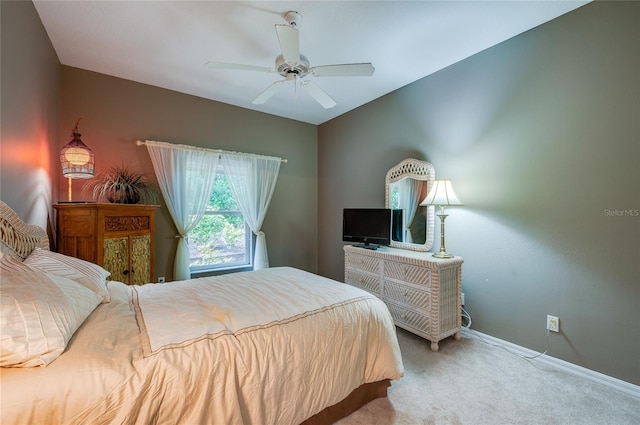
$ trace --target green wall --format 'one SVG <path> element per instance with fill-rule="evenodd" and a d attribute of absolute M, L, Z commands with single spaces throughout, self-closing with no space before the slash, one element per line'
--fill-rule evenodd
<path fill-rule="evenodd" d="M 636 316 L 640 294 L 640 64 L 640 4 L 629 2 L 594 2 L 319 126 L 319 272 L 342 281 L 344 264 L 341 237 L 341 212 L 344 207 L 383 207 L 385 171 L 408 156 L 433 162 L 437 178 L 450 178 L 465 207 L 448 208 L 446 250 L 464 257 L 463 288 L 475 330 L 539 351 L 545 351 L 546 315 L 559 316 L 562 333 L 549 336 L 549 355 L 640 385 L 640 322 Z M 439 249 L 439 224 L 433 249 Z"/>

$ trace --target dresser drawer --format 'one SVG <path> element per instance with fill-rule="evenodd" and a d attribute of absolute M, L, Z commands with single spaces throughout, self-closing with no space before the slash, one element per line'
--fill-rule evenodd
<path fill-rule="evenodd" d="M 384 300 L 394 320 L 397 324 L 407 326 L 416 330 L 424 334 L 428 334 L 430 330 L 430 320 L 429 316 L 414 311 L 406 307 L 387 300 Z"/>
<path fill-rule="evenodd" d="M 431 288 L 431 271 L 429 268 L 421 267 L 399 262 L 386 261 L 384 264 L 384 276 L 388 278 L 395 279 L 404 282 L 408 282 L 423 286 L 427 288 Z"/>
<path fill-rule="evenodd" d="M 347 264 L 351 267 L 378 275 L 380 275 L 382 270 L 382 260 L 377 258 L 353 253 L 347 252 L 345 260 L 345 264 Z"/>
<path fill-rule="evenodd" d="M 347 268 L 345 270 L 345 282 L 350 285 L 358 287 L 379 296 L 381 292 L 381 280 L 379 277 L 361 272 L 358 270 Z"/>
<path fill-rule="evenodd" d="M 430 292 L 412 287 L 407 285 L 400 284 L 396 282 L 385 280 L 384 283 L 384 298 L 394 300 L 399 302 L 416 308 L 424 311 L 424 314 L 429 314 L 431 307 L 431 296 Z"/>

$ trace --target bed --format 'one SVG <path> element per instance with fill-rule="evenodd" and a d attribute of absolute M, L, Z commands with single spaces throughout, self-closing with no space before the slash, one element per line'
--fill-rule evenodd
<path fill-rule="evenodd" d="M 24 223 L 6 204 L 0 202 L 2 319 L 0 385 L 0 421 L 3 425 L 35 423 L 84 424 L 245 424 L 269 425 L 329 424 L 376 398 L 386 396 L 391 381 L 402 378 L 403 367 L 393 322 L 383 301 L 361 290 L 299 269 L 284 267 L 157 285 L 130 286 L 108 279 L 108 273 L 99 266 L 49 251 L 46 233 L 38 227 Z"/>

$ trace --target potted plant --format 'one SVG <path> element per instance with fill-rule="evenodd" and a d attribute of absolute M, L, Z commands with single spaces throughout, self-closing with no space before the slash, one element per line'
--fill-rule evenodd
<path fill-rule="evenodd" d="M 85 184 L 82 190 L 92 190 L 94 201 L 106 200 L 112 203 L 134 204 L 141 203 L 150 204 L 157 203 L 159 198 L 159 193 L 156 185 L 147 180 L 143 172 L 135 170 L 129 165 L 122 164 L 98 173 L 95 178 Z"/>

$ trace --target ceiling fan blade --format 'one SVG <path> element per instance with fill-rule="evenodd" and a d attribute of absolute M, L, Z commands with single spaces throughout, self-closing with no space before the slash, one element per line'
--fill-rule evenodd
<path fill-rule="evenodd" d="M 318 103 L 326 109 L 332 108 L 337 104 L 330 96 L 311 81 L 302 81 L 301 85 Z"/>
<path fill-rule="evenodd" d="M 273 68 L 259 66 L 247 65 L 231 63 L 217 62 L 213 61 L 209 61 L 204 64 L 209 68 L 226 69 L 243 70 L 265 72 L 274 72 Z"/>
<path fill-rule="evenodd" d="M 297 29 L 289 25 L 277 24 L 275 27 L 278 37 L 282 54 L 285 61 L 291 63 L 296 64 L 300 62 L 299 39 L 299 34 Z"/>
<path fill-rule="evenodd" d="M 252 101 L 253 104 L 263 104 L 273 96 L 277 92 L 281 85 L 288 80 L 281 80 L 275 82 L 266 88 L 257 98 Z"/>
<path fill-rule="evenodd" d="M 360 76 L 370 76 L 374 74 L 375 69 L 371 63 L 355 63 L 353 64 L 345 64 L 329 65 L 312 67 L 310 71 L 314 76 L 321 77 L 327 77 Z"/>

